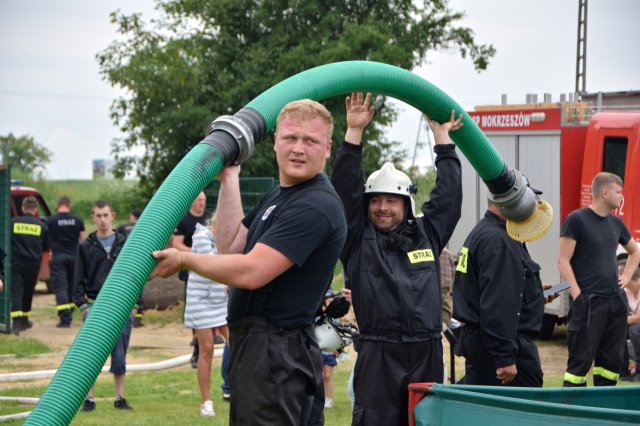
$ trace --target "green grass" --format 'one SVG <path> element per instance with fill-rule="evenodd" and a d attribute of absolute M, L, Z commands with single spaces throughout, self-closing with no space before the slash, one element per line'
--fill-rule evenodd
<path fill-rule="evenodd" d="M 51 348 L 36 339 L 1 334 L 0 337 L 0 354 L 13 354 L 20 358 L 36 354 L 51 352 Z"/>
<path fill-rule="evenodd" d="M 101 374 L 96 384 L 95 393 L 97 408 L 93 413 L 77 413 L 71 424 L 80 425 L 132 424 L 165 426 L 191 424 L 228 425 L 229 405 L 221 400 L 219 367 L 221 362 L 217 358 L 214 362 L 211 393 L 216 413 L 216 418 L 203 418 L 198 414 L 199 396 L 195 370 L 187 366 L 161 371 L 127 374 L 126 397 L 135 410 L 128 412 L 117 411 L 113 408 L 114 388 L 112 377 L 108 372 Z M 325 410 L 326 425 L 346 425 L 351 423 L 351 407 L 346 388 L 350 372 L 350 363 L 339 363 L 334 372 L 334 408 Z M 3 383 L 1 392 L 2 396 L 40 397 L 46 388 L 42 385 L 30 385 L 26 383 Z M 7 402 L 0 402 L 0 415 L 14 414 L 31 410 L 33 406 Z M 562 374 L 545 375 L 545 387 L 559 387 L 562 383 Z M 23 420 L 14 420 L 2 423 L 8 425 L 21 425 Z M 633 385 L 621 381 L 620 385 Z"/>
<path fill-rule="evenodd" d="M 195 370 L 187 366 L 170 370 L 141 373 L 131 373 L 127 375 L 126 390 L 126 398 L 135 409 L 127 412 L 118 411 L 113 408 L 114 392 L 114 384 L 110 374 L 101 374 L 95 389 L 96 411 L 89 413 L 78 412 L 71 424 L 78 425 L 130 424 L 143 425 L 182 425 L 187 424 L 228 425 L 229 405 L 222 401 L 220 387 L 219 360 L 215 360 L 212 375 L 212 397 L 216 414 L 213 419 L 201 417 L 198 412 L 200 401 Z M 348 367 L 339 365 L 335 370 L 334 408 L 325 411 L 326 425 L 345 425 L 351 422 L 351 405 L 345 388 L 350 372 Z M 44 391 L 44 387 L 10 383 L 3 385 L 2 396 L 39 397 Z M 32 410 L 34 406 L 0 402 L 0 415 L 13 414 Z M 20 425 L 23 420 L 14 420 L 2 423 L 8 425 Z"/>
<path fill-rule="evenodd" d="M 189 424 L 228 425 L 229 405 L 221 400 L 219 367 L 221 359 L 216 359 L 213 365 L 211 394 L 217 415 L 214 419 L 200 417 L 198 411 L 200 401 L 195 370 L 186 365 L 168 370 L 140 373 L 134 372 L 127 375 L 126 397 L 135 410 L 128 412 L 121 412 L 113 408 L 114 388 L 112 376 L 108 373 L 101 374 L 97 382 L 95 393 L 97 408 L 93 413 L 77 413 L 71 424 L 77 425 L 134 424 L 166 426 Z M 346 425 L 351 423 L 351 407 L 346 388 L 352 360 L 338 365 L 334 371 L 334 409 L 325 410 L 326 426 Z M 37 340 L 14 336 L 0 335 L 0 353 L 19 353 L 23 356 L 52 351 Z M 0 383 L 0 396 L 39 397 L 45 392 L 45 381 Z M 174 324 L 182 321 L 182 305 L 163 311 L 146 311 L 144 322 L 150 325 Z M 555 351 L 566 351 L 566 326 L 556 328 L 552 340 L 535 342 L 541 347 L 550 347 Z M 15 414 L 32 410 L 33 406 L 0 401 L 0 415 Z M 44 318 L 51 318 L 54 311 L 53 302 L 50 306 L 42 305 L 36 306 L 33 312 L 35 325 Z M 11 372 L 31 371 L 41 368 L 30 364 L 30 358 L 21 358 L 19 362 L 11 363 Z M 562 385 L 562 373 L 545 374 L 544 387 L 558 387 Z M 456 371 L 458 380 L 463 374 L 463 359 L 456 357 Z M 334 278 L 334 288 L 341 289 L 341 277 Z M 24 420 L 15 420 L 1 423 L 8 425 L 20 425 Z M 132 347 L 130 354 L 135 355 L 145 349 Z M 160 354 L 153 354 L 152 359 L 167 359 Z M 634 385 L 634 383 L 620 382 L 622 386 Z M 7 371 L 9 363 L 5 363 L 3 368 Z M 350 355 L 355 358 L 355 354 L 351 349 Z M 447 357 L 448 364 L 448 350 L 444 350 Z M 593 383 L 589 377 L 589 387 Z"/>
<path fill-rule="evenodd" d="M 143 320 L 145 324 L 152 324 L 162 326 L 179 323 L 183 322 L 184 308 L 184 302 L 180 302 L 176 305 L 168 308 L 168 309 L 160 311 L 154 310 L 145 310 L 144 313 L 144 320 Z"/>

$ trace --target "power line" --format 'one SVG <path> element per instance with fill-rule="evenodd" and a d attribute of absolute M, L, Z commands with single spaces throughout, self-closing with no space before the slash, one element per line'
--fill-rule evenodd
<path fill-rule="evenodd" d="M 0 89 L 0 95 L 18 96 L 41 97 L 49 98 L 66 99 L 72 100 L 95 101 L 110 101 L 114 99 L 108 98 L 103 97 L 62 94 L 39 92 L 17 91 L 16 90 Z"/>

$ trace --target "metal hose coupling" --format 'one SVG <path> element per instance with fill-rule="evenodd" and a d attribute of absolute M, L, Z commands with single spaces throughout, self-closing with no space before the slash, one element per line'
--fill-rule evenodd
<path fill-rule="evenodd" d="M 486 182 L 491 194 L 489 198 L 495 205 L 499 206 L 502 214 L 507 219 L 506 228 L 507 232 L 512 239 L 523 242 L 532 242 L 542 237 L 551 226 L 553 218 L 553 210 L 550 204 L 538 197 L 543 193 L 531 187 L 526 177 L 519 170 L 512 170 L 505 164 L 503 171 L 499 177 L 489 182 Z"/>
<path fill-rule="evenodd" d="M 491 194 L 489 197 L 492 202 L 501 208 L 501 212 L 507 219 L 515 221 L 522 221 L 530 217 L 535 212 L 537 201 L 536 193 L 529 187 L 526 177 L 519 170 L 510 170 L 511 174 L 511 187 L 505 192 L 498 194 Z"/>
<path fill-rule="evenodd" d="M 246 161 L 253 154 L 255 143 L 254 135 L 249 125 L 248 125 L 241 119 L 237 117 L 228 115 L 224 115 L 215 119 L 211 124 L 209 134 L 210 134 L 216 131 L 223 131 L 231 135 L 238 145 L 239 151 L 238 157 L 234 162 L 235 165 L 239 165 Z"/>

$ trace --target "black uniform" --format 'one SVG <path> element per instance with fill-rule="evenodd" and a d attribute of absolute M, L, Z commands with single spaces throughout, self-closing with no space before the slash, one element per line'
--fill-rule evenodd
<path fill-rule="evenodd" d="M 616 255 L 617 244 L 625 245 L 630 241 L 631 235 L 619 217 L 609 214 L 605 217 L 600 216 L 589 208 L 581 208 L 566 217 L 560 236 L 570 238 L 576 241 L 575 249 L 570 263 L 581 292 L 571 308 L 567 333 L 569 355 L 563 387 L 586 386 L 586 376 L 594 360 L 593 376 L 594 386 L 609 386 L 616 385 L 623 362 L 627 325 L 627 315 L 628 303 L 625 291 L 619 288 Z"/>
<path fill-rule="evenodd" d="M 12 287 L 12 302 L 11 317 L 14 322 L 14 331 L 17 332 L 30 327 L 29 318 L 35 286 L 37 282 L 42 252 L 49 250 L 49 239 L 47 226 L 39 219 L 30 214 L 11 218 L 12 243 L 11 250 L 12 263 L 11 267 Z"/>
<path fill-rule="evenodd" d="M 56 296 L 56 308 L 60 321 L 59 326 L 68 326 L 71 322 L 74 305 L 72 301 L 73 295 L 73 277 L 80 233 L 85 230 L 84 223 L 80 217 L 67 212 L 61 212 L 49 217 L 45 220 L 50 233 L 52 254 L 50 265 L 51 280 Z"/>
<path fill-rule="evenodd" d="M 500 385 L 500 380 L 496 378 L 496 369 L 516 364 L 517 374 L 509 386 L 542 387 L 543 376 L 538 352 L 533 340 L 540 331 L 544 310 L 544 302 L 538 264 L 532 260 L 524 244 L 511 239 L 506 232 L 505 222 L 488 210 L 484 217 L 469 234 L 460 253 L 453 288 L 453 317 L 465 324 L 461 332 L 459 350 L 465 358 L 466 375 L 460 383 L 478 385 Z"/>
<path fill-rule="evenodd" d="M 332 181 L 345 207 L 348 224 L 348 235 L 341 258 L 352 289 L 352 301 L 360 332 L 354 378 L 355 401 L 353 417 L 353 425 L 365 424 L 396 425 L 407 424 L 408 386 L 410 382 L 443 382 L 442 342 L 441 337 L 442 325 L 440 287 L 439 255 L 449 239 L 461 215 L 461 166 L 453 145 L 436 145 L 437 182 L 428 201 L 422 207 L 423 217 L 414 220 L 412 211 L 410 221 L 399 230 L 390 233 L 377 231 L 368 219 L 362 167 L 362 147 L 344 141 L 335 160 Z"/>
<path fill-rule="evenodd" d="M 262 288 L 254 291 L 231 288 L 228 306 L 228 321 L 230 333 L 229 383 L 236 397 L 231 398 L 230 425 L 307 425 L 317 387 L 323 386 L 321 353 L 317 343 L 313 326 L 315 314 L 333 274 L 333 269 L 341 251 L 346 233 L 345 219 L 339 201 L 326 176 L 318 175 L 308 181 L 289 187 L 276 186 L 265 195 L 260 202 L 243 220 L 243 224 L 248 230 L 245 253 L 249 252 L 258 243 L 268 245 L 293 261 L 294 265 Z"/>

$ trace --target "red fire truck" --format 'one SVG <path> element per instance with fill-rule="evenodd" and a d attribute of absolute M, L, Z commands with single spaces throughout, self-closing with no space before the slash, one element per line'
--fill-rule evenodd
<path fill-rule="evenodd" d="M 531 255 L 542 267 L 541 275 L 544 283 L 558 283 L 560 278 L 556 263 L 558 241 L 561 225 L 568 213 L 591 202 L 590 184 L 596 173 L 609 170 L 624 179 L 624 202 L 614 213 L 620 216 L 636 240 L 640 239 L 640 109 L 595 112 L 602 109 L 589 102 L 555 103 L 548 102 L 542 104 L 508 105 L 477 107 L 470 115 L 484 132 L 509 166 L 519 170 L 527 176 L 533 186 L 543 191 L 543 197 L 554 209 L 553 225 L 544 237 L 528 245 Z M 463 165 L 463 216 L 450 241 L 450 249 L 457 253 L 472 228 L 484 215 L 488 190 L 466 159 L 462 159 Z M 562 296 L 546 306 L 541 339 L 550 337 L 555 324 L 566 322 L 570 302 L 568 292 L 564 292 Z"/>

